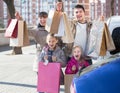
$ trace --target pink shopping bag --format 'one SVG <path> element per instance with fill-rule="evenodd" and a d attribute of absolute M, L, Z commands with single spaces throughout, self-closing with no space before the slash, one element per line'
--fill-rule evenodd
<path fill-rule="evenodd" d="M 49 63 L 46 65 L 45 66 L 43 62 L 39 62 L 39 64 L 38 68 L 39 66 L 38 71 L 38 78 L 37 91 L 40 92 L 55 93 L 59 93 L 60 87 L 60 67 L 61 69 L 60 63 Z"/>
<path fill-rule="evenodd" d="M 8 22 L 8 26 L 5 32 L 5 37 L 10 38 L 17 38 L 18 27 L 18 23 L 17 19 L 11 19 L 9 23 Z"/>

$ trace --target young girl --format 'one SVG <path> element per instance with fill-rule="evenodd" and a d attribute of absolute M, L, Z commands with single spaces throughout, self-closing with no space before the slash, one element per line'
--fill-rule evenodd
<path fill-rule="evenodd" d="M 65 67 L 66 65 L 66 58 L 62 49 L 57 45 L 58 41 L 57 37 L 54 36 L 54 34 L 48 34 L 46 39 L 48 40 L 46 40 L 47 44 L 43 49 L 39 57 L 39 62 L 47 62 L 45 61 L 52 62 L 60 62 L 61 63 L 61 67 Z M 64 82 L 64 76 L 61 68 L 61 78 L 60 76 L 61 79 L 60 84 L 63 84 Z"/>
<path fill-rule="evenodd" d="M 84 68 L 90 65 L 89 64 L 89 63 L 83 59 L 82 52 L 82 48 L 78 46 L 75 46 L 73 49 L 73 56 L 68 63 L 65 70 L 65 74 L 76 74 L 78 71 L 79 70 Z"/>

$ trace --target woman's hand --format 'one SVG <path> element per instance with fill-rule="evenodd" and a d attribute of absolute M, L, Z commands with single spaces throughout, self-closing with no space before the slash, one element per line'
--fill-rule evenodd
<path fill-rule="evenodd" d="M 15 13 L 15 18 L 18 20 L 22 19 L 21 18 L 21 16 L 17 10 Z"/>
<path fill-rule="evenodd" d="M 62 11 L 63 6 L 63 2 L 57 2 L 56 5 L 56 10 L 60 12 Z"/>

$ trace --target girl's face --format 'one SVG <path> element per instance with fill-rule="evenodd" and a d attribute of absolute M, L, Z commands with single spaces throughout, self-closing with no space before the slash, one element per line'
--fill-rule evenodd
<path fill-rule="evenodd" d="M 49 36 L 48 38 L 47 36 L 47 43 L 50 49 L 50 50 L 54 50 L 58 41 L 55 37 L 53 37 Z"/>
<path fill-rule="evenodd" d="M 81 56 L 81 49 L 78 47 L 76 47 L 73 51 L 73 55 L 76 60 L 80 60 Z"/>

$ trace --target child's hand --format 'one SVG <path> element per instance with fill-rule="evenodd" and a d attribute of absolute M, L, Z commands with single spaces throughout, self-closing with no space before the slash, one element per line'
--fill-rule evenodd
<path fill-rule="evenodd" d="M 76 70 L 76 66 L 74 64 L 72 67 L 72 71 L 75 71 Z"/>
<path fill-rule="evenodd" d="M 52 56 L 52 61 L 55 62 L 57 61 L 57 57 L 56 56 Z"/>
<path fill-rule="evenodd" d="M 44 57 L 44 60 L 48 60 L 48 56 L 46 54 Z"/>
<path fill-rule="evenodd" d="M 82 67 L 80 65 L 79 69 L 80 71 Z"/>

